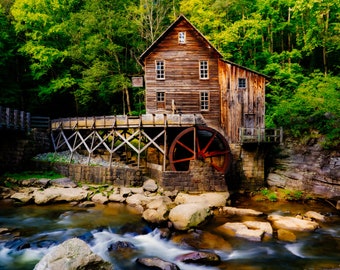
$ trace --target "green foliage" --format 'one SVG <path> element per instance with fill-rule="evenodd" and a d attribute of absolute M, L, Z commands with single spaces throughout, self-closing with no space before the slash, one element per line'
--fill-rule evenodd
<path fill-rule="evenodd" d="M 15 173 L 7 173 L 3 175 L 3 178 L 10 178 L 19 181 L 30 179 L 57 179 L 63 177 L 63 176 L 53 171 L 23 171 L 25 172 Z"/>

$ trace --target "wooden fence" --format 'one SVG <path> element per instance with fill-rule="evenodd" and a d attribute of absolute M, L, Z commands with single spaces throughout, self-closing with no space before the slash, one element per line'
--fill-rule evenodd
<path fill-rule="evenodd" d="M 33 116 L 28 112 L 26 112 L 6 107 L 0 106 L 0 129 L 14 130 L 23 131 L 29 132 L 32 128 L 45 129 L 50 129 L 50 118 L 48 117 Z"/>
<path fill-rule="evenodd" d="M 278 129 L 253 128 L 240 128 L 239 131 L 240 138 L 240 142 L 241 144 L 262 143 L 282 143 L 283 139 L 283 132 L 282 128 Z"/>

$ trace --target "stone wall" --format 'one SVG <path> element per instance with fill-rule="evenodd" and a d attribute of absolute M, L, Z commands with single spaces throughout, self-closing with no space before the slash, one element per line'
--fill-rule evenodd
<path fill-rule="evenodd" d="M 207 163 L 198 160 L 190 162 L 190 170 L 182 172 L 180 171 L 167 171 L 163 172 L 158 184 L 166 190 L 175 190 L 187 192 L 219 192 L 228 191 L 224 174 L 217 172 Z"/>
<path fill-rule="evenodd" d="M 0 149 L 0 174 L 7 172 L 19 172 L 30 168 L 31 162 L 31 158 L 40 153 L 49 152 L 51 149 L 50 138 L 46 132 L 42 132 L 37 130 L 32 130 L 29 134 L 15 130 L 1 130 Z"/>
<path fill-rule="evenodd" d="M 340 154 L 339 150 L 323 150 L 317 142 L 309 143 L 309 145 L 302 145 L 300 143 L 289 140 L 283 146 L 276 149 L 276 153 L 273 157 L 273 164 L 267 179 L 267 182 L 270 187 L 277 187 L 294 190 L 298 190 L 313 194 L 320 197 L 338 200 L 340 199 Z"/>
<path fill-rule="evenodd" d="M 125 186 L 129 187 L 136 186 L 140 186 L 143 184 L 142 175 L 140 170 L 136 168 L 125 166 L 126 165 L 118 166 L 107 167 L 101 166 L 96 166 L 77 164 L 53 163 L 44 162 L 36 161 L 36 168 L 44 170 L 52 170 L 72 179 L 77 182 L 83 183 L 100 184 L 106 184 L 118 186 Z"/>

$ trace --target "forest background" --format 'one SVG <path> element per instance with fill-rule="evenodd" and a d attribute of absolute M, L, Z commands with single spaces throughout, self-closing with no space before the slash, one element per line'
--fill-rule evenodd
<path fill-rule="evenodd" d="M 72 116 L 126 114 L 137 115 L 144 112 L 144 89 L 131 87 L 131 77 L 144 75 L 137 57 L 181 14 L 185 15 L 189 20 L 222 54 L 224 58 L 272 77 L 266 93 L 266 127 L 283 127 L 286 133 L 296 137 L 311 136 L 324 138 L 323 143 L 324 148 L 333 148 L 340 145 L 340 0 L 134 0 L 0 0 L 0 105 L 27 111 L 35 115 L 49 116 L 53 118 Z"/>

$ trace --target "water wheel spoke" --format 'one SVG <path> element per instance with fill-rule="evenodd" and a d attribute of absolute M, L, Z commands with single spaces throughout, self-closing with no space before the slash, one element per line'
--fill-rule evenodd
<path fill-rule="evenodd" d="M 216 133 L 213 133 L 213 134 L 210 138 L 208 142 L 202 151 L 202 152 L 206 152 L 212 143 L 215 139 L 216 137 Z"/>
<path fill-rule="evenodd" d="M 177 144 L 181 146 L 188 151 L 193 154 L 194 154 L 194 150 L 189 147 L 181 142 L 179 141 L 177 141 Z"/>
<path fill-rule="evenodd" d="M 191 157 L 185 158 L 184 158 L 176 160 L 174 160 L 171 162 L 175 164 L 176 163 L 188 162 L 186 161 L 194 160 L 194 156 Z"/>
<path fill-rule="evenodd" d="M 221 151 L 222 150 L 218 150 L 216 151 L 206 152 L 202 155 L 206 158 L 213 157 L 223 156 L 229 153 L 231 151 L 227 150 Z"/>

